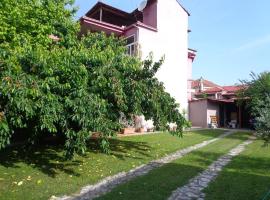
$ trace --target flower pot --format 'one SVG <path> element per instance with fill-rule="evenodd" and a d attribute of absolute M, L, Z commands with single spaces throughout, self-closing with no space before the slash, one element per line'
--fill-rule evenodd
<path fill-rule="evenodd" d="M 145 132 L 144 128 L 139 128 L 135 130 L 137 131 L 136 132 L 140 133 L 144 133 Z"/>
<path fill-rule="evenodd" d="M 125 128 L 121 130 L 121 134 L 131 134 L 135 133 L 135 128 Z"/>

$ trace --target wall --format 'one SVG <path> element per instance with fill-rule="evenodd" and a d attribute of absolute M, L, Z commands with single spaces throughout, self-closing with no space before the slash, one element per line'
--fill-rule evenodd
<path fill-rule="evenodd" d="M 193 101 L 189 103 L 189 119 L 192 123 L 192 126 L 198 126 L 206 129 L 211 122 L 211 120 L 210 116 L 217 116 L 219 121 L 220 114 L 219 105 L 219 104 L 211 102 L 205 99 L 206 100 L 201 100 Z"/>
<path fill-rule="evenodd" d="M 187 34 L 188 26 L 188 15 L 181 7 L 176 0 L 158 0 L 157 9 L 157 28 L 158 32 L 151 31 L 144 28 L 139 28 L 139 43 L 141 46 L 142 55 L 142 59 L 146 58 L 150 52 L 153 52 L 155 60 L 158 60 L 165 55 L 165 61 L 161 68 L 157 74 L 157 78 L 164 83 L 166 89 L 176 100 L 181 105 L 180 109 L 188 110 L 188 94 L 187 90 L 188 58 L 188 32 Z"/>
<path fill-rule="evenodd" d="M 196 92 L 194 91 L 196 90 L 192 89 L 192 80 L 193 82 L 192 77 L 192 68 L 193 60 L 190 58 L 188 58 L 188 62 L 187 75 L 188 82 L 187 85 L 188 83 L 187 87 L 188 91 L 187 90 L 188 94 L 188 100 L 190 101 L 192 98 L 192 93 Z"/>
<path fill-rule="evenodd" d="M 207 100 L 201 100 L 197 101 L 194 101 L 189 103 L 189 119 L 192 123 L 192 126 L 196 126 L 204 128 L 206 128 L 208 127 L 207 118 Z"/>
<path fill-rule="evenodd" d="M 129 37 L 130 36 L 135 35 L 135 41 L 138 41 L 138 28 L 134 26 L 135 27 L 130 28 L 127 32 L 126 30 L 123 36 L 125 38 Z"/>
<path fill-rule="evenodd" d="M 192 78 L 192 70 L 193 60 L 190 58 L 188 58 L 188 62 L 187 75 L 188 80 L 191 80 Z"/>
<path fill-rule="evenodd" d="M 147 25 L 151 26 L 155 28 L 157 28 L 157 1 L 151 1 L 153 2 L 148 2 L 148 3 L 147 7 L 143 10 L 143 23 Z"/>
<path fill-rule="evenodd" d="M 194 95 L 193 94 L 195 93 L 195 89 L 192 89 L 192 80 L 188 80 L 188 84 L 187 82 L 188 86 L 188 91 L 187 89 L 188 95 L 188 101 L 191 101 Z"/>

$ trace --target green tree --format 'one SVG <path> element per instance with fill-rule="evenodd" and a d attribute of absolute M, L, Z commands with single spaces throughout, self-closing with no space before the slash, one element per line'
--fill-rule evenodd
<path fill-rule="evenodd" d="M 104 34 L 89 34 L 78 39 L 79 25 L 74 19 L 75 10 L 73 6 L 73 1 L 65 0 L 54 1 L 50 0 L 1 0 L 0 5 L 0 128 L 0 150 L 9 144 L 13 133 L 19 129 L 23 129 L 30 142 L 37 142 L 44 134 L 61 135 L 65 141 L 66 153 L 67 157 L 71 157 L 76 153 L 84 153 L 86 149 L 86 142 L 92 132 L 101 132 L 100 144 L 105 151 L 109 150 L 108 138 L 121 128 L 119 121 L 120 114 L 124 113 L 127 117 L 136 114 L 143 114 L 149 119 L 153 119 L 157 127 L 161 130 L 165 128 L 168 122 L 176 122 L 179 130 L 174 134 L 181 135 L 182 129 L 187 123 L 178 110 L 178 105 L 175 101 L 164 89 L 163 85 L 155 78 L 155 74 L 164 60 L 154 63 L 151 57 L 143 62 L 125 54 L 124 42 L 113 36 L 108 37 Z M 58 36 L 59 40 L 51 40 L 50 35 Z"/>
<path fill-rule="evenodd" d="M 266 95 L 268 96 L 263 100 L 259 101 L 258 107 L 257 108 L 257 112 L 259 113 L 256 118 L 256 129 L 259 136 L 268 144 L 270 143 L 270 95 Z"/>
<path fill-rule="evenodd" d="M 251 74 L 251 80 L 247 81 L 243 81 L 244 88 L 245 88 L 240 95 L 243 97 L 249 97 L 248 101 L 247 101 L 250 108 L 252 112 L 252 114 L 255 119 L 256 123 L 255 127 L 257 131 L 259 136 L 261 136 L 268 144 L 270 141 L 270 72 L 264 72 L 258 75 L 254 73 Z"/>

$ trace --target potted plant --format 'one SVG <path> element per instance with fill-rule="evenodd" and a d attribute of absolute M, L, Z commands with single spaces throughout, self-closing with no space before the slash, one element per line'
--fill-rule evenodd
<path fill-rule="evenodd" d="M 134 122 L 133 117 L 129 117 L 129 119 L 127 119 L 127 117 L 123 114 L 125 113 L 121 113 L 120 116 L 119 122 L 124 128 L 121 129 L 121 134 L 131 134 L 135 133 Z"/>

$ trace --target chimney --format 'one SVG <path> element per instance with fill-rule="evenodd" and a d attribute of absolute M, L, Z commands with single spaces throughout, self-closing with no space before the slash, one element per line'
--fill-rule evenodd
<path fill-rule="evenodd" d="M 204 89 L 203 78 L 201 77 L 199 81 L 199 90 L 200 92 L 204 91 Z"/>

